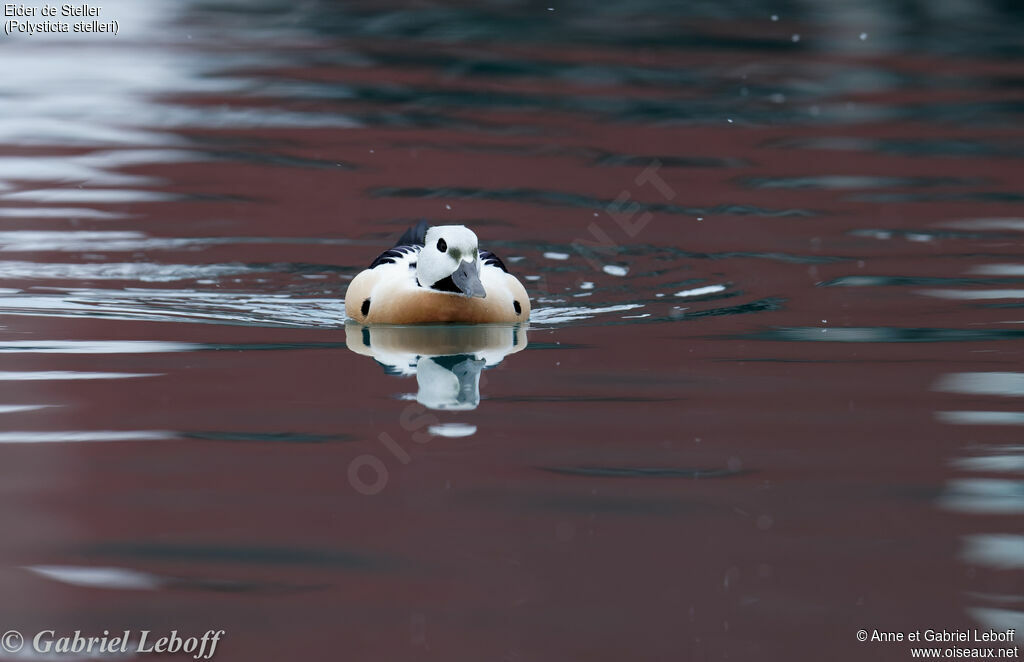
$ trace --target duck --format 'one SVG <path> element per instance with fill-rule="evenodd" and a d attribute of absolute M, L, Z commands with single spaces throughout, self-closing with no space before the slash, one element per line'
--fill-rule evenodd
<path fill-rule="evenodd" d="M 448 323 L 476 324 L 525 322 L 529 319 L 531 304 L 525 288 L 493 252 L 479 250 L 477 235 L 464 225 L 431 225 L 421 220 L 402 235 L 394 246 L 381 254 L 351 281 L 345 295 L 345 310 L 349 319 L 362 324 L 415 324 Z"/>

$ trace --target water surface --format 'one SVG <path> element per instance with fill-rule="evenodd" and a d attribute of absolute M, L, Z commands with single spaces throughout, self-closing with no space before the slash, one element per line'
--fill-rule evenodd
<path fill-rule="evenodd" d="M 0 629 L 227 631 L 216 660 L 909 659 L 908 646 L 856 642 L 856 630 L 1024 628 L 1023 413 L 1022 13 L 1010 3 L 859 3 L 554 5 L 162 2 L 103 4 L 118 36 L 0 38 L 0 529 Z M 446 329 L 441 336 L 346 327 L 343 298 L 348 281 L 418 218 L 467 225 L 524 280 L 535 306 L 529 328 Z"/>

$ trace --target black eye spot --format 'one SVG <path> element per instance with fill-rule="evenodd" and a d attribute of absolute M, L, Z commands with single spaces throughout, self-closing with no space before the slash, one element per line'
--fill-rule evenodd
<path fill-rule="evenodd" d="M 436 246 L 438 251 L 445 253 L 447 250 L 447 242 L 442 238 L 438 240 Z"/>
<path fill-rule="evenodd" d="M 370 307 L 371 300 L 368 298 L 362 302 L 361 308 L 361 312 L 364 317 L 368 314 Z"/>
<path fill-rule="evenodd" d="M 522 308 L 520 302 L 516 300 L 513 305 L 515 312 L 517 315 L 521 314 L 522 310 Z"/>

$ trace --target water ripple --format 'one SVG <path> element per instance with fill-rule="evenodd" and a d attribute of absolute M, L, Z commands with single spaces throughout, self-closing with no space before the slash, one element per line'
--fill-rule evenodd
<path fill-rule="evenodd" d="M 614 478 L 686 478 L 691 479 L 724 478 L 739 475 L 744 472 L 738 470 L 720 469 L 657 467 L 607 467 L 541 467 L 542 470 L 559 474 L 587 477 Z"/>
<path fill-rule="evenodd" d="M 143 289 L 121 290 L 74 289 L 58 294 L 17 294 L 0 296 L 0 314 L 28 315 L 50 317 L 88 317 L 132 321 L 182 322 L 277 327 L 306 327 L 339 328 L 344 324 L 344 302 L 340 299 L 297 298 L 287 294 L 236 293 L 205 291 L 200 297 L 195 290 L 157 290 Z"/>
<path fill-rule="evenodd" d="M 75 431 L 6 431 L 0 432 L 0 444 L 71 443 L 111 442 L 130 441 L 162 441 L 178 438 L 173 432 L 157 430 L 141 430 L 133 431 L 119 430 Z"/>
<path fill-rule="evenodd" d="M 151 262 L 119 263 L 107 262 L 83 264 L 10 261 L 0 261 L 0 278 L 8 280 L 30 279 L 37 280 L 71 280 L 76 281 L 107 280 L 147 282 L 170 282 L 175 281 L 217 278 L 270 270 L 239 264 L 201 264 L 197 265 L 175 264 L 159 264 Z"/>
<path fill-rule="evenodd" d="M 1003 340 L 1016 340 L 1024 338 L 1024 330 L 1004 329 L 907 328 L 886 327 L 780 327 L 741 337 L 760 340 L 777 341 L 850 342 L 882 343 L 889 342 L 911 343 L 924 342 L 969 342 Z"/>
<path fill-rule="evenodd" d="M 126 379 L 161 376 L 159 373 L 132 373 L 98 372 L 58 371 L 0 371 L 0 381 L 58 381 L 91 380 Z"/>
<path fill-rule="evenodd" d="M 368 192 L 372 197 L 473 200 L 484 200 L 502 202 L 515 202 L 546 206 L 575 207 L 602 211 L 622 205 L 615 200 L 598 198 L 566 192 L 524 188 L 506 189 L 484 189 L 465 187 L 418 188 L 414 187 L 375 187 Z M 706 215 L 751 215 L 769 217 L 813 217 L 817 212 L 803 209 L 771 209 L 751 205 L 723 204 L 710 207 L 688 207 L 664 203 L 645 203 L 631 200 L 630 208 L 635 210 L 683 215 L 691 217 Z"/>

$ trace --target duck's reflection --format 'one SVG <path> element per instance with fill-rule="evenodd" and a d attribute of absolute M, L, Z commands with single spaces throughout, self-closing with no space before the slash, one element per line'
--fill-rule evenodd
<path fill-rule="evenodd" d="M 523 350 L 527 345 L 527 325 L 481 325 L 465 326 L 443 325 L 415 326 L 366 326 L 350 321 L 346 323 L 346 344 L 351 351 L 374 358 L 390 374 L 416 377 L 418 385 L 416 400 L 427 408 L 438 410 L 469 410 L 477 408 L 480 401 L 480 376 L 483 368 L 497 366 L 507 355 Z"/>

